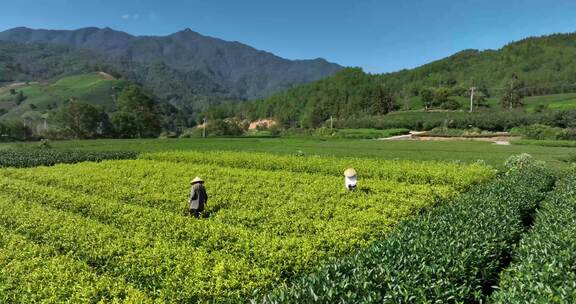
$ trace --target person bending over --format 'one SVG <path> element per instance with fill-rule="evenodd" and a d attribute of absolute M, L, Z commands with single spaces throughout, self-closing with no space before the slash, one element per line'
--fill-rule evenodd
<path fill-rule="evenodd" d="M 189 216 L 193 216 L 196 218 L 200 218 L 201 214 L 204 210 L 205 205 L 206 205 L 208 200 L 208 196 L 204 185 L 204 181 L 199 177 L 195 177 L 191 182 L 191 188 L 188 208 Z"/>

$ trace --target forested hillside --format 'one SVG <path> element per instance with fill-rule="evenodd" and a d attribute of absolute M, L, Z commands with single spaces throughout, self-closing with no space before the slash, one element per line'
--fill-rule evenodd
<path fill-rule="evenodd" d="M 412 70 L 407 70 L 382 75 L 383 83 L 397 91 L 408 90 L 412 93 L 416 93 L 424 87 L 438 87 L 442 86 L 453 87 L 461 86 L 466 89 L 473 86 L 487 89 L 491 93 L 496 94 L 509 84 L 510 76 L 515 75 L 524 82 L 526 95 L 540 95 L 570 91 L 576 89 L 576 33 L 570 33 L 528 38 L 517 42 L 513 42 L 498 50 L 488 50 L 484 51 L 472 50 L 466 50 L 449 57 Z"/>
<path fill-rule="evenodd" d="M 288 60 L 238 42 L 231 42 L 205 36 L 188 29 L 165 36 L 135 36 L 108 28 L 85 28 L 71 31 L 65 30 L 36 30 L 22 27 L 0 32 L 0 40 L 27 44 L 38 43 L 69 47 L 81 50 L 89 50 L 107 59 L 105 63 L 112 64 L 134 80 L 152 85 L 158 94 L 176 101 L 189 104 L 193 102 L 188 99 L 185 87 L 192 87 L 191 93 L 207 97 L 217 96 L 222 93 L 236 99 L 250 99 L 261 98 L 285 89 L 332 75 L 343 67 L 320 58 L 311 60 Z"/>
<path fill-rule="evenodd" d="M 291 126 L 315 127 L 331 116 L 338 117 L 348 117 L 354 115 L 383 115 L 397 108 L 393 92 L 382 84 L 378 77 L 364 73 L 360 68 L 348 68 L 329 78 L 295 88 L 272 96 L 267 99 L 248 104 L 238 105 L 239 109 L 234 111 L 242 114 L 251 119 L 262 117 L 274 117 Z"/>
<path fill-rule="evenodd" d="M 378 75 L 367 74 L 358 69 L 347 69 L 332 77 L 286 91 L 244 106 L 243 110 L 237 111 L 249 117 L 276 117 L 286 125 L 316 126 L 331 116 L 339 118 L 363 117 L 384 114 L 394 109 L 404 109 L 435 108 L 447 110 L 453 110 L 467 107 L 471 87 L 475 87 L 474 107 L 482 109 L 490 108 L 494 109 L 522 107 L 524 97 L 576 91 L 576 34 L 555 34 L 550 36 L 534 37 L 511 43 L 498 50 L 466 50 L 449 57 L 414 69 Z"/>
<path fill-rule="evenodd" d="M 231 95 L 218 85 L 200 73 L 184 73 L 171 68 L 162 62 L 147 64 L 132 62 L 121 58 L 103 55 L 94 51 L 50 44 L 6 42 L 0 40 L 0 85 L 16 82 L 37 81 L 54 81 L 63 76 L 76 75 L 94 72 L 105 72 L 119 78 L 123 78 L 140 84 L 152 91 L 159 101 L 168 102 L 189 113 L 193 113 L 211 103 L 217 101 L 232 99 Z"/>

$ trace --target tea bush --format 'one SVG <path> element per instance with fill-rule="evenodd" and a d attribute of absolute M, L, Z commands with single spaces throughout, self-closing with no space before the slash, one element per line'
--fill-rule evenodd
<path fill-rule="evenodd" d="M 351 167 L 356 169 L 360 178 L 370 178 L 418 184 L 450 185 L 455 187 L 459 190 L 463 190 L 472 185 L 489 179 L 494 176 L 494 171 L 481 164 L 469 164 L 407 161 L 397 160 L 377 160 L 350 158 L 318 157 L 303 157 L 279 155 L 272 157 L 262 153 L 246 153 L 213 151 L 209 153 L 203 152 L 163 152 L 141 155 L 140 158 L 145 159 L 183 163 L 199 163 L 238 168 L 299 172 L 304 173 L 318 173 L 341 177 L 346 168 Z"/>
<path fill-rule="evenodd" d="M 96 162 L 106 160 L 135 159 L 138 154 L 133 152 L 67 152 L 48 150 L 0 150 L 0 167 L 21 167 L 51 166 L 60 163 L 69 163 L 67 164 L 89 161 Z"/>
<path fill-rule="evenodd" d="M 441 206 L 424 215 L 399 225 L 384 241 L 378 242 L 366 249 L 345 259 L 334 260 L 300 279 L 292 285 L 286 285 L 270 294 L 256 299 L 253 303 L 473 303 L 485 301 L 497 279 L 499 272 L 509 259 L 513 247 L 527 228 L 531 213 L 553 183 L 552 177 L 538 167 L 530 167 L 505 176 L 489 184 L 478 187 L 452 202 Z"/>
<path fill-rule="evenodd" d="M 492 299 L 494 303 L 576 303 L 576 241 L 575 237 L 576 233 L 576 175 L 570 175 L 562 181 L 544 202 L 536 215 L 533 229 L 524 237 L 515 251 L 511 267 L 502 274 L 499 285 L 499 290 L 494 294 Z"/>
<path fill-rule="evenodd" d="M 31 302 L 43 295 L 54 294 L 54 298 L 46 302 L 138 302 L 175 303 L 198 302 L 236 303 L 245 302 L 257 291 L 270 291 L 274 286 L 289 282 L 331 258 L 346 256 L 388 235 L 399 222 L 458 194 L 459 190 L 494 177 L 491 169 L 478 165 L 445 165 L 434 163 L 400 163 L 405 172 L 392 172 L 394 162 L 381 167 L 369 160 L 358 160 L 355 164 L 367 170 L 356 192 L 345 191 L 340 170 L 334 170 L 331 159 L 301 157 L 292 164 L 292 158 L 263 154 L 210 153 L 204 160 L 183 152 L 176 154 L 179 161 L 167 161 L 147 159 L 93 162 L 21 169 L 7 168 L 0 170 L 0 231 L 32 244 L 17 250 L 26 251 L 40 250 L 30 255 L 47 262 L 27 265 L 23 258 L 0 274 L 0 299 L 9 303 L 28 298 Z M 202 219 L 198 220 L 182 216 L 190 186 L 189 181 L 197 174 L 205 179 L 210 199 Z M 14 247 L 0 237 L 0 265 L 7 265 L 3 258 L 12 259 Z M 78 271 L 78 283 L 72 284 L 72 271 Z M 22 269 L 28 265 L 36 270 L 27 275 Z M 409 176 L 414 183 L 403 182 L 402 174 Z M 54 265 L 62 262 L 62 269 Z M 389 176 L 382 181 L 378 176 Z"/>

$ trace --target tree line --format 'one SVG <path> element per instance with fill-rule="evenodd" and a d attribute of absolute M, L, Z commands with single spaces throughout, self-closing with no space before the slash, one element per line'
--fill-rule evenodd
<path fill-rule="evenodd" d="M 231 102 L 216 104 L 208 108 L 203 112 L 203 116 L 212 120 L 233 117 L 243 120 L 255 120 L 261 118 L 275 118 L 284 128 L 314 128 L 324 125 L 331 119 L 343 120 L 385 115 L 401 108 L 401 100 L 408 98 L 419 98 L 422 102 L 425 110 L 439 109 L 450 110 L 459 110 L 463 105 L 452 97 L 457 96 L 470 98 L 470 89 L 455 85 L 451 87 L 444 86 L 438 87 L 425 86 L 407 96 L 400 92 L 394 90 L 388 86 L 382 76 L 365 73 L 359 68 L 347 68 L 328 78 L 319 81 L 294 88 L 255 102 L 235 103 Z M 525 88 L 525 83 L 514 74 L 508 79 L 509 84 L 498 94 L 504 109 L 516 109 L 523 107 L 523 100 L 526 95 Z M 475 109 L 483 109 L 488 108 L 487 99 L 493 96 L 488 88 L 480 86 L 475 91 L 473 98 L 473 105 Z"/>
<path fill-rule="evenodd" d="M 356 119 L 361 117 L 378 116 L 403 107 L 405 103 L 417 100 L 421 101 L 423 109 L 437 109 L 454 110 L 462 108 L 462 103 L 457 102 L 455 97 L 471 98 L 471 87 L 475 88 L 473 102 L 474 109 L 486 109 L 488 98 L 497 98 L 505 110 L 521 108 L 525 97 L 560 93 L 576 92 L 576 63 L 573 59 L 576 54 L 576 34 L 556 34 L 547 36 L 530 38 L 511 43 L 498 50 L 465 50 L 447 58 L 430 63 L 414 69 L 382 74 L 368 74 L 357 68 L 346 69 L 329 78 L 294 88 L 257 101 L 242 104 L 222 103 L 210 106 L 203 114 L 207 117 L 235 116 L 250 119 L 273 117 L 279 120 L 285 127 L 317 127 L 332 117 L 340 119 Z"/>
<path fill-rule="evenodd" d="M 49 122 L 50 128 L 43 129 L 36 137 L 63 138 L 75 138 L 80 139 L 112 137 L 117 138 L 133 138 L 158 137 L 162 129 L 163 117 L 159 106 L 150 93 L 146 92 L 142 87 L 133 84 L 123 88 L 116 101 L 116 111 L 109 113 L 103 108 L 80 100 L 72 99 L 67 100 L 55 110 L 48 112 L 46 119 L 46 126 Z M 0 140 L 25 140 L 31 138 L 34 134 L 21 119 L 12 119 L 0 122 Z"/>

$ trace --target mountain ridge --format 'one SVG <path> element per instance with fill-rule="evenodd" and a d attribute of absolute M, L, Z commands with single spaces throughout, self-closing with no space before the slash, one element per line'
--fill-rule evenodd
<path fill-rule="evenodd" d="M 108 28 L 88 27 L 75 30 L 52 30 L 19 27 L 0 32 L 0 40 L 27 44 L 34 43 L 45 43 L 95 51 L 105 55 L 124 59 L 140 63 L 151 63 L 162 61 L 175 70 L 186 73 L 201 72 L 230 92 L 231 96 L 241 99 L 254 99 L 261 98 L 294 86 L 321 79 L 332 75 L 343 68 L 322 58 L 298 60 L 290 60 L 236 41 L 229 41 L 200 34 L 188 28 L 165 36 L 138 36 Z"/>
<path fill-rule="evenodd" d="M 495 50 L 491 49 L 482 50 L 466 49 L 415 68 L 380 74 L 368 74 L 359 69 L 345 69 L 330 77 L 278 93 L 263 99 L 240 105 L 236 111 L 253 119 L 275 117 L 288 126 L 302 125 L 308 127 L 316 127 L 331 117 L 343 119 L 354 118 L 362 118 L 373 115 L 381 115 L 400 108 L 407 110 L 420 110 L 426 108 L 422 95 L 432 94 L 438 105 L 430 105 L 454 110 L 466 106 L 470 97 L 471 86 L 475 88 L 475 98 L 492 99 L 492 111 L 501 111 L 501 100 L 507 89 L 515 83 L 522 96 L 533 96 L 576 92 L 576 33 L 556 34 L 529 37 L 516 41 L 510 42 Z"/>

